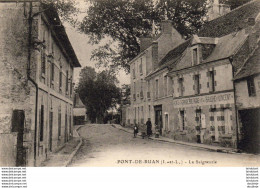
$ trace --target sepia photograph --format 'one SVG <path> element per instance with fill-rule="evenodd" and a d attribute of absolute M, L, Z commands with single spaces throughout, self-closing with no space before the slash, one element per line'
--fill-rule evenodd
<path fill-rule="evenodd" d="M 0 167 L 57 167 L 256 167 L 260 165 L 260 7 L 260 0 L 0 0 Z"/>

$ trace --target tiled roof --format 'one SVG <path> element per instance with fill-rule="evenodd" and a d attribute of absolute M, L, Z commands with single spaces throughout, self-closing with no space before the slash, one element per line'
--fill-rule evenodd
<path fill-rule="evenodd" d="M 42 4 L 44 10 L 45 9 L 46 9 L 45 12 L 51 24 L 55 26 L 53 28 L 59 40 L 62 44 L 62 45 L 65 49 L 69 57 L 72 61 L 74 67 L 81 67 L 81 66 L 76 55 L 74 50 L 67 35 L 64 27 L 61 23 L 60 19 L 56 10 L 54 7 L 45 7 L 48 5 Z"/>
<path fill-rule="evenodd" d="M 189 39 L 187 40 L 175 48 L 168 52 L 166 56 L 159 62 L 159 66 L 161 66 L 170 62 L 172 62 L 170 63 L 174 62 L 173 60 L 177 58 L 182 55 L 182 54 L 187 47 L 191 44 L 191 39 Z"/>
<path fill-rule="evenodd" d="M 219 38 L 218 42 L 216 46 L 212 52 L 209 56 L 209 57 L 204 60 L 203 63 L 210 62 L 221 59 L 227 58 L 234 54 L 239 47 L 244 43 L 248 35 L 247 34 L 246 35 L 244 30 L 240 30 L 242 31 L 232 33 L 227 35 L 220 38 Z"/>
<path fill-rule="evenodd" d="M 257 48 L 252 55 L 248 59 L 242 68 L 235 76 L 234 80 L 236 80 L 244 78 L 250 76 L 260 73 L 260 43 L 258 43 L 258 47 Z"/>
<path fill-rule="evenodd" d="M 188 40 L 184 42 L 175 48 L 168 52 L 166 56 L 159 62 L 159 67 L 155 70 L 146 76 L 147 77 L 149 77 L 154 74 L 167 67 L 172 67 L 182 55 L 182 54 L 189 45 L 190 45 L 192 41 L 193 40 L 189 39 Z"/>
<path fill-rule="evenodd" d="M 248 18 L 256 18 L 260 11 L 260 1 L 256 0 L 248 3 L 226 14 L 207 23 L 202 27 L 198 33 L 199 38 L 200 37 L 221 37 L 229 34 L 235 31 L 240 30 L 248 26 Z"/>

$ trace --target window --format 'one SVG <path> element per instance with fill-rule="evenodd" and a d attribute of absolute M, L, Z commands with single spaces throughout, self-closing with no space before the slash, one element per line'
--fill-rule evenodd
<path fill-rule="evenodd" d="M 167 76 L 164 76 L 164 96 L 167 96 L 168 90 L 167 80 Z"/>
<path fill-rule="evenodd" d="M 151 98 L 150 91 L 150 79 L 147 84 L 148 89 L 147 90 L 147 98 L 150 99 Z"/>
<path fill-rule="evenodd" d="M 169 129 L 169 124 L 168 123 L 169 119 L 169 115 L 167 114 L 165 114 L 165 130 L 168 131 Z"/>
<path fill-rule="evenodd" d="M 133 100 L 136 100 L 136 92 L 135 94 L 136 90 L 136 83 L 134 81 L 133 92 Z"/>
<path fill-rule="evenodd" d="M 141 85 L 140 97 L 142 100 L 144 96 L 143 95 L 143 79 L 139 80 L 142 82 L 140 83 Z"/>
<path fill-rule="evenodd" d="M 42 76 L 44 76 L 46 72 L 46 48 L 44 45 L 41 51 L 41 72 Z M 42 38 L 43 42 L 47 41 L 45 40 L 45 36 L 46 34 L 44 29 L 43 32 L 43 37 L 42 35 L 43 39 Z"/>
<path fill-rule="evenodd" d="M 44 105 L 41 105 L 40 114 L 40 141 L 43 141 L 44 133 Z"/>
<path fill-rule="evenodd" d="M 181 130 L 185 130 L 185 113 L 183 109 L 181 112 L 180 110 L 180 128 Z"/>
<path fill-rule="evenodd" d="M 155 85 L 155 90 L 156 88 L 155 93 L 155 97 L 158 98 L 159 92 L 159 82 L 157 78 Z"/>
<path fill-rule="evenodd" d="M 41 70 L 42 76 L 44 76 L 46 72 L 46 58 L 45 49 L 42 49 L 41 52 Z"/>
<path fill-rule="evenodd" d="M 54 58 L 54 41 L 52 39 L 51 48 L 51 53 Z"/>
<path fill-rule="evenodd" d="M 216 71 L 214 70 L 215 71 L 210 71 L 208 72 L 209 80 L 208 84 L 209 90 L 210 92 L 214 92 L 215 90 L 215 84 L 216 86 L 215 81 L 215 77 Z"/>
<path fill-rule="evenodd" d="M 65 128 L 64 137 L 64 141 L 67 142 L 68 140 L 68 119 L 67 115 L 68 117 L 67 110 L 66 108 L 65 119 Z"/>
<path fill-rule="evenodd" d="M 66 94 L 68 94 L 68 90 L 69 78 L 69 74 L 67 69 L 66 74 Z"/>
<path fill-rule="evenodd" d="M 55 76 L 54 72 L 55 66 L 54 62 L 51 62 L 50 73 L 50 78 L 51 76 L 50 81 L 50 82 L 51 87 L 54 83 L 54 74 Z"/>
<path fill-rule="evenodd" d="M 251 77 L 247 78 L 247 80 L 248 92 L 249 96 L 255 96 L 256 95 L 256 91 L 254 81 L 254 77 Z"/>
<path fill-rule="evenodd" d="M 179 86 L 179 95 L 182 96 L 184 95 L 184 88 L 183 84 L 184 80 L 183 78 L 179 78 L 178 80 Z"/>
<path fill-rule="evenodd" d="M 72 76 L 70 78 L 70 96 L 72 96 L 73 89 Z"/>
<path fill-rule="evenodd" d="M 198 63 L 198 51 L 196 47 L 194 50 L 193 48 L 193 65 L 197 65 Z"/>
<path fill-rule="evenodd" d="M 58 140 L 62 139 L 61 138 L 61 107 L 59 107 L 58 114 Z"/>
<path fill-rule="evenodd" d="M 59 89 L 61 93 L 62 91 L 62 71 L 60 69 L 59 78 Z"/>
<path fill-rule="evenodd" d="M 200 90 L 201 86 L 200 81 L 200 75 L 198 74 L 199 75 L 194 75 L 194 86 L 195 94 L 200 94 Z"/>
<path fill-rule="evenodd" d="M 167 91 L 169 96 L 170 95 L 173 93 L 173 81 L 172 77 L 168 77 L 168 86 L 167 90 L 169 91 Z"/>
<path fill-rule="evenodd" d="M 195 113 L 196 113 L 195 122 L 196 120 L 197 126 L 201 127 L 201 109 L 197 109 Z"/>

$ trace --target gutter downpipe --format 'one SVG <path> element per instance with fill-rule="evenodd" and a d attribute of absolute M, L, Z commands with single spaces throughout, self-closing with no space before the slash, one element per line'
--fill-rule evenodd
<path fill-rule="evenodd" d="M 229 61 L 231 65 L 232 69 L 233 88 L 234 98 L 235 117 L 236 115 L 235 119 L 236 123 L 236 148 L 238 152 L 239 139 L 239 135 L 238 128 L 239 128 L 238 123 L 238 113 L 237 108 L 236 95 L 236 91 L 234 77 L 234 68 L 232 63 L 233 61 L 233 57 L 231 57 L 233 56 L 229 57 Z"/>
<path fill-rule="evenodd" d="M 38 84 L 30 77 L 31 71 L 31 55 L 32 37 L 32 25 L 33 21 L 32 10 L 32 2 L 30 2 L 30 8 L 28 18 L 29 29 L 28 32 L 28 58 L 27 73 L 27 77 L 28 81 L 29 81 L 35 86 L 36 90 L 36 94 L 35 113 L 35 122 L 34 139 L 34 166 L 36 166 L 36 162 L 37 154 L 36 149 L 37 151 L 37 120 L 38 114 L 37 116 L 38 106 L 38 89 L 39 91 Z"/>

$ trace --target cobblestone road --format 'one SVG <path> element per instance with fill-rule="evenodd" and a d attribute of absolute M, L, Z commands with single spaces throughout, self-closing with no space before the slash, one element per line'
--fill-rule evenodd
<path fill-rule="evenodd" d="M 72 161 L 71 166 L 134 166 L 132 167 L 141 166 L 162 166 L 160 167 L 169 166 L 223 166 L 259 166 L 260 155 L 243 154 L 232 154 L 212 152 L 187 146 L 164 142 L 154 141 L 150 139 L 133 138 L 134 135 L 115 128 L 110 125 L 96 124 L 83 126 L 78 132 L 83 139 L 83 144 Z"/>

